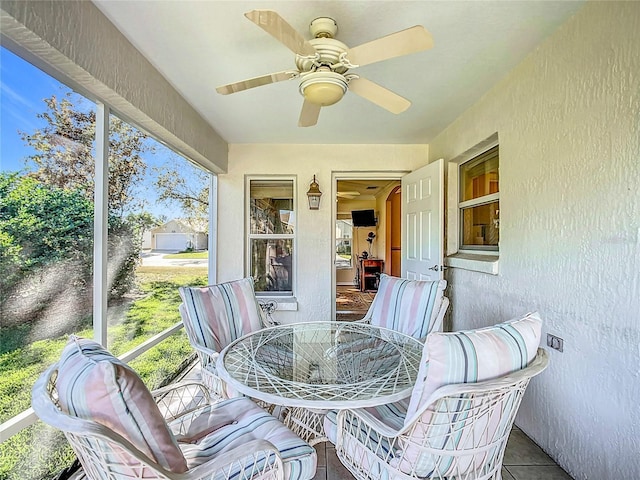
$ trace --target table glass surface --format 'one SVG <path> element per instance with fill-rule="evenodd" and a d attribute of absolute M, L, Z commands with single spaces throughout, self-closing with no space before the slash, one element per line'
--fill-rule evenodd
<path fill-rule="evenodd" d="M 411 337 L 398 332 L 361 323 L 349 322 L 308 322 L 267 328 L 250 334 L 235 341 L 222 351 L 218 360 L 218 373 L 226 381 L 243 393 L 270 402 L 284 405 L 326 408 L 342 408 L 371 406 L 398 400 L 409 396 L 417 378 L 423 348 L 423 344 Z"/>

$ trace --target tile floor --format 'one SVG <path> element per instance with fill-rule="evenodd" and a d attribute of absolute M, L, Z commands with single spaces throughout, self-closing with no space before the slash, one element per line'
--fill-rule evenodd
<path fill-rule="evenodd" d="M 571 480 L 570 476 L 565 472 L 546 454 L 519 429 L 514 427 L 508 442 L 503 463 L 502 480 Z M 342 465 L 336 455 L 335 449 L 332 444 L 327 442 L 316 445 L 318 456 L 318 466 L 314 480 L 350 480 L 355 477 Z"/>

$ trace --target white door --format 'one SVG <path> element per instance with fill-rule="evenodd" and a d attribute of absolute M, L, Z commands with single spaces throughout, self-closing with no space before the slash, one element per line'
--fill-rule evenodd
<path fill-rule="evenodd" d="M 444 174 L 444 162 L 442 158 L 406 175 L 402 178 L 401 185 L 403 198 L 402 209 L 402 256 L 401 267 L 402 277 L 410 279 L 427 280 L 437 280 L 443 278 L 443 242 L 444 220 L 444 194 L 443 190 Z"/>

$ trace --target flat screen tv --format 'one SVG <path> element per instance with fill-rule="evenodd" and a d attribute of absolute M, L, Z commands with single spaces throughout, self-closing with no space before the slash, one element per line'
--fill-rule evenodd
<path fill-rule="evenodd" d="M 353 226 L 356 227 L 367 227 L 376 225 L 375 215 L 373 208 L 368 210 L 357 210 L 351 211 Z"/>

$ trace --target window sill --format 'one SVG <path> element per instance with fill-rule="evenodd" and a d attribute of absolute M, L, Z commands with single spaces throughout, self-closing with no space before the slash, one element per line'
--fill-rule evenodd
<path fill-rule="evenodd" d="M 499 256 L 495 255 L 468 253 L 456 253 L 445 258 L 445 265 L 452 268 L 458 268 L 466 270 L 479 272 L 494 275 L 498 275 L 499 271 Z"/>
<path fill-rule="evenodd" d="M 277 307 L 276 311 L 297 311 L 297 301 L 296 297 L 292 296 L 275 296 L 261 295 L 257 295 L 258 301 L 272 301 L 277 303 Z"/>

